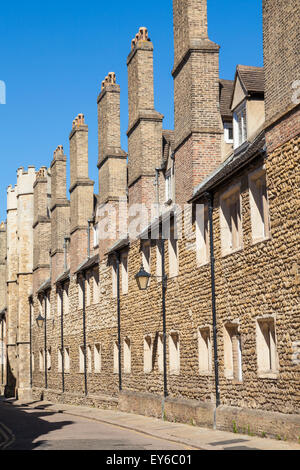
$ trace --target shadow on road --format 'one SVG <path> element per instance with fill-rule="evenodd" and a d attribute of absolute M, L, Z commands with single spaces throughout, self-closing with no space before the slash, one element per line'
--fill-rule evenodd
<path fill-rule="evenodd" d="M 11 402 L 7 403 L 3 401 L 0 401 L 0 423 L 2 423 L 14 434 L 14 442 L 4 450 L 30 450 L 37 449 L 45 443 L 45 439 L 38 442 L 33 442 L 40 436 L 44 437 L 50 432 L 61 429 L 66 426 L 71 425 L 74 421 L 64 421 L 58 420 L 53 422 L 49 422 L 42 418 L 53 416 L 58 413 L 46 410 L 47 406 L 46 405 L 37 409 L 31 409 L 27 406 L 14 404 Z M 43 408 L 45 411 L 41 411 Z"/>

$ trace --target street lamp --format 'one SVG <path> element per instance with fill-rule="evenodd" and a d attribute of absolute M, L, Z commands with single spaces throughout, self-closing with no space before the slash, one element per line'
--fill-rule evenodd
<path fill-rule="evenodd" d="M 168 395 L 167 384 L 167 376 L 166 353 L 166 300 L 165 302 L 166 296 L 167 282 L 168 278 L 165 272 L 165 246 L 164 239 L 161 239 L 161 260 L 162 298 L 162 309 L 163 331 L 163 365 L 164 387 L 164 395 L 162 407 L 162 416 L 164 416 L 164 403 L 165 399 Z M 153 276 L 145 271 L 143 265 L 142 265 L 139 272 L 136 274 L 135 278 L 138 286 L 140 290 L 146 290 L 149 286 L 149 282 L 151 277 L 156 277 L 158 276 Z"/>
<path fill-rule="evenodd" d="M 149 283 L 151 276 L 148 272 L 146 272 L 142 264 L 140 270 L 136 275 L 135 278 L 138 286 L 140 290 L 147 290 L 148 286 L 149 288 Z"/>
<path fill-rule="evenodd" d="M 36 319 L 37 324 L 39 328 L 42 328 L 44 323 L 44 318 L 41 314 L 40 312 L 39 315 Z"/>

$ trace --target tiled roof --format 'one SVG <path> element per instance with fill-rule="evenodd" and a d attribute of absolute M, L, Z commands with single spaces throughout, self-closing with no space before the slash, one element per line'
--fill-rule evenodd
<path fill-rule="evenodd" d="M 97 254 L 92 257 L 87 259 L 79 266 L 75 272 L 76 274 L 80 272 L 82 272 L 98 264 L 99 264 L 99 254 Z"/>
<path fill-rule="evenodd" d="M 237 65 L 237 72 L 245 88 L 248 93 L 264 93 L 264 67 L 259 67 L 249 66 Z"/>
<path fill-rule="evenodd" d="M 259 154 L 265 153 L 265 134 L 263 130 L 251 144 L 246 143 L 236 152 L 235 152 L 224 162 L 207 178 L 197 187 L 195 188 L 193 196 L 189 202 L 194 201 L 202 196 L 207 192 L 219 185 L 223 181 L 228 178 L 234 173 L 243 167 Z"/>
<path fill-rule="evenodd" d="M 62 283 L 67 280 L 70 279 L 70 270 L 69 270 L 65 272 L 57 278 L 56 283 L 57 284 Z"/>
<path fill-rule="evenodd" d="M 225 80 L 221 79 L 220 82 L 220 108 L 221 116 L 224 118 L 232 118 L 232 112 L 230 108 L 234 84 L 234 80 Z"/>
<path fill-rule="evenodd" d="M 112 254 L 117 251 L 126 247 L 129 245 L 129 236 L 126 237 L 128 238 L 125 238 L 121 239 L 114 244 L 108 251 L 107 254 Z"/>
<path fill-rule="evenodd" d="M 37 292 L 39 294 L 46 291 L 47 290 L 51 288 L 51 280 L 49 279 L 43 283 L 40 287 Z"/>

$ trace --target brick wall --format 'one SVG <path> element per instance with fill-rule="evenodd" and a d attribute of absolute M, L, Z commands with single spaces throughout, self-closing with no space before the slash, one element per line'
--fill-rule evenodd
<path fill-rule="evenodd" d="M 266 114 L 266 121 L 268 122 L 295 105 L 292 101 L 292 97 L 294 92 L 292 85 L 295 81 L 300 79 L 300 60 L 299 56 L 300 42 L 299 27 L 300 5 L 297 0 L 279 0 L 275 2 L 271 0 L 263 0 L 263 7 L 264 53 L 264 64 L 266 77 L 265 88 Z"/>

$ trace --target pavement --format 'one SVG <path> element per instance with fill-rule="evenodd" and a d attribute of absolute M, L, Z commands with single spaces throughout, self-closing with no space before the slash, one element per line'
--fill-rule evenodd
<path fill-rule="evenodd" d="M 300 445 L 296 443 L 234 433 L 197 427 L 192 425 L 177 423 L 173 423 L 154 418 L 126 413 L 118 411 L 63 404 L 56 404 L 46 401 L 25 402 L 12 399 L 2 399 L 1 401 L 16 407 L 24 407 L 29 409 L 44 410 L 48 412 L 63 414 L 69 416 L 84 418 L 91 421 L 112 425 L 120 429 L 134 431 L 141 434 L 177 444 L 180 448 L 184 446 L 192 450 L 300 450 Z M 13 438 L 13 435 L 8 428 L 2 427 L 0 422 L 0 450 L 1 448 L 1 434 L 4 441 L 3 448 L 8 447 Z"/>

